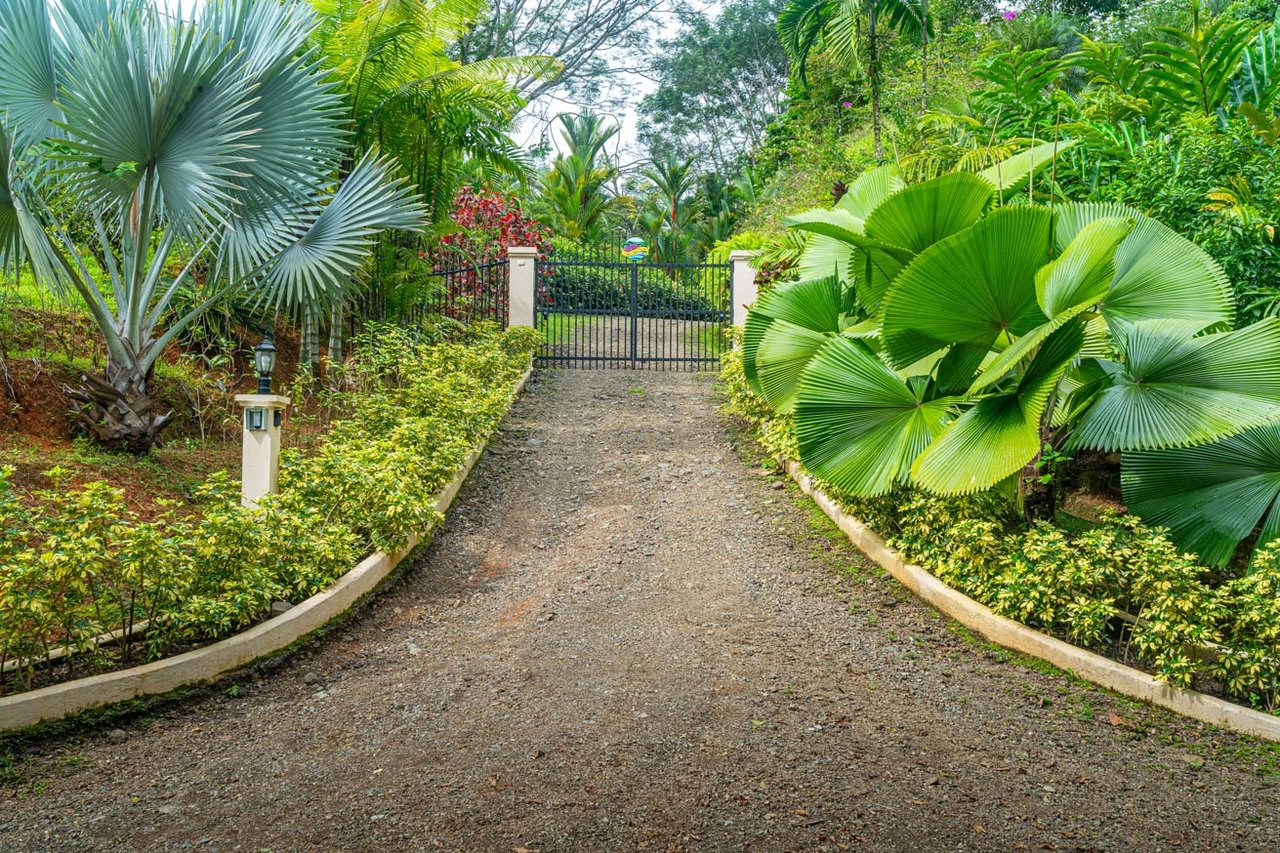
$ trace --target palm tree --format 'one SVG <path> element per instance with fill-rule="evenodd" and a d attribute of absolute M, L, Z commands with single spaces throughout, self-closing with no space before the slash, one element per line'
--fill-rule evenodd
<path fill-rule="evenodd" d="M 695 212 L 695 200 L 692 196 L 697 184 L 697 176 L 693 168 L 693 159 L 682 160 L 673 153 L 669 153 L 663 158 L 653 158 L 648 169 L 642 171 L 642 175 L 652 183 L 659 193 L 664 209 L 664 216 L 671 235 L 668 246 L 670 250 L 677 250 L 684 245 L 683 232 Z"/>
<path fill-rule="evenodd" d="M 879 52 L 879 26 L 881 17 L 887 18 L 890 26 L 907 35 L 926 31 L 925 42 L 927 48 L 927 10 L 915 0 L 790 0 L 779 15 L 778 30 L 786 50 L 791 57 L 794 71 L 802 84 L 807 83 L 806 63 L 811 52 L 821 44 L 836 61 L 844 64 L 852 71 L 866 74 L 871 92 L 872 122 L 876 159 L 883 159 L 881 107 L 881 82 Z M 866 62 L 861 58 L 859 45 L 864 21 L 866 26 Z"/>
<path fill-rule="evenodd" d="M 322 17 L 312 39 L 326 65 L 332 66 L 348 99 L 347 110 L 357 152 L 377 148 L 397 156 L 430 206 L 433 222 L 446 215 L 462 178 L 477 171 L 486 176 L 523 180 L 529 167 L 526 158 L 506 132 L 525 104 L 513 80 L 557 76 L 561 67 L 554 58 L 542 56 L 498 57 L 464 64 L 452 58 L 447 51 L 486 14 L 482 0 L 310 0 Z"/>
<path fill-rule="evenodd" d="M 619 169 L 605 153 L 605 147 L 619 131 L 619 126 L 586 108 L 576 114 L 567 113 L 557 116 L 565 149 L 552 164 L 552 169 L 542 178 L 537 206 L 559 233 L 574 240 L 597 240 L 605 233 L 608 215 L 616 208 L 616 197 L 606 192 L 606 185 L 617 177 Z"/>
<path fill-rule="evenodd" d="M 236 292 L 253 294 L 260 306 L 273 310 L 325 305 L 339 299 L 383 228 L 419 228 L 423 211 L 386 159 L 372 152 L 339 171 L 349 154 L 344 101 L 304 49 L 315 22 L 303 6 L 241 0 L 208 0 L 189 20 L 165 14 L 142 0 L 103 0 L 89 5 L 47 0 L 0 0 L 0 49 L 8 68 L 0 83 L 0 263 L 27 262 L 41 284 L 78 295 L 102 336 L 108 355 L 104 375 L 86 375 L 72 397 L 83 405 L 78 417 L 87 431 L 108 448 L 146 453 L 170 418 L 156 412 L 149 385 L 155 363 L 170 343 L 213 305 Z M 65 225 L 72 215 L 92 222 L 104 275 L 90 273 L 89 249 L 72 239 Z M 172 311 L 179 291 L 195 290 L 193 304 Z M 47 202 L 56 188 L 62 199 L 57 210 Z"/>
<path fill-rule="evenodd" d="M 574 240 L 595 240 L 600 238 L 606 227 L 606 216 L 613 209 L 615 198 L 605 193 L 605 185 L 617 173 L 612 167 L 593 165 L 574 154 L 556 159 L 552 169 L 542 178 L 538 206 L 559 234 Z"/>
<path fill-rule="evenodd" d="M 1212 257 L 1168 227 L 1119 204 L 1077 203 L 1048 208 L 1030 204 L 990 209 L 1002 176 L 1021 169 L 1008 162 L 979 173 L 952 173 L 906 188 L 888 166 L 863 174 L 835 209 L 807 211 L 788 220 L 793 227 L 845 245 L 854 256 L 843 272 L 802 281 L 763 294 L 747 319 L 742 354 L 748 381 L 776 410 L 794 413 L 799 453 L 809 470 L 837 488 L 861 495 L 882 494 L 899 481 L 942 494 L 966 494 L 1012 481 L 1030 518 L 1053 518 L 1054 488 L 1037 465 L 1047 452 L 1103 451 L 1142 456 L 1212 443 L 1280 420 L 1280 321 L 1271 318 L 1237 330 L 1230 282 Z M 1167 487 L 1171 471 L 1192 469 L 1183 460 L 1146 469 L 1144 497 Z"/>

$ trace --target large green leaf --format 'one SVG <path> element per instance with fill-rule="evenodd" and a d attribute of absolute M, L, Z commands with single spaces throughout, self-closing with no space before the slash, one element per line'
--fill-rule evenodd
<path fill-rule="evenodd" d="M 749 311 L 744 327 L 743 342 L 743 363 L 745 378 L 754 391 L 764 397 L 765 391 L 757 373 L 757 354 L 763 340 L 771 325 L 779 319 L 801 329 L 819 333 L 834 334 L 840 330 L 842 291 L 839 280 L 833 276 L 784 284 L 760 295 Z"/>
<path fill-rule="evenodd" d="M 916 253 L 974 224 L 982 216 L 993 194 L 993 187 L 986 181 L 970 173 L 953 173 L 907 187 L 887 198 L 866 218 L 865 233 L 869 238 Z"/>
<path fill-rule="evenodd" d="M 970 393 L 980 392 L 1009 374 L 1014 367 L 1068 322 L 1094 307 L 1109 289 L 1114 273 L 1112 259 L 1117 245 L 1132 230 L 1133 220 L 1116 218 L 1095 221 L 1084 227 L 1060 256 L 1036 273 L 1037 302 L 1050 320 L 1022 335 L 990 362 L 970 388 Z"/>
<path fill-rule="evenodd" d="M 1036 276 L 1037 300 L 1046 316 L 1051 319 L 1082 304 L 1094 305 L 1110 290 L 1115 274 L 1114 256 L 1119 245 L 1132 231 L 1136 223 L 1132 218 L 1106 218 L 1092 221 L 1083 227 L 1057 258 L 1038 272 Z"/>
<path fill-rule="evenodd" d="M 863 231 L 866 224 L 852 213 L 838 209 L 813 209 L 783 218 L 784 224 L 794 229 L 822 235 L 848 244 L 856 249 L 877 250 L 905 264 L 914 257 L 915 251 L 902 248 L 867 237 Z"/>
<path fill-rule="evenodd" d="M 957 342 L 989 347 L 1001 334 L 1021 335 L 1046 321 L 1036 301 L 1035 274 L 1048 261 L 1051 215 L 1045 208 L 1013 207 L 996 210 L 975 225 L 925 250 L 899 274 L 884 299 L 884 341 L 894 364 L 907 365 L 943 347 Z"/>
<path fill-rule="evenodd" d="M 870 313 L 877 309 L 887 288 L 898 273 L 916 254 L 912 251 L 871 239 L 862 233 L 864 223 L 852 213 L 838 208 L 809 210 L 784 219 L 784 223 L 793 228 L 813 234 L 800 261 L 800 274 L 805 277 L 835 275 L 842 280 L 853 283 L 860 303 Z"/>
<path fill-rule="evenodd" d="M 1176 447 L 1207 443 L 1280 417 L 1280 320 L 1271 317 L 1240 330 L 1192 337 L 1198 326 L 1196 322 L 1164 320 L 1142 322 L 1112 331 L 1125 364 L 1103 363 L 1112 380 L 1082 415 L 1070 442 L 1072 447 L 1127 451 Z"/>
<path fill-rule="evenodd" d="M 54 123 L 61 115 L 54 103 L 57 95 L 57 73 L 52 28 L 45 0 L 0 0 L 0 56 L 4 56 L 4 71 L 0 75 L 0 110 L 19 151 L 49 136 L 59 135 Z"/>
<path fill-rule="evenodd" d="M 817 234 L 811 234 L 797 263 L 796 270 L 801 279 L 813 279 L 834 276 L 843 282 L 850 281 L 852 274 L 849 268 L 855 251 L 850 244 L 833 238 Z"/>
<path fill-rule="evenodd" d="M 916 456 L 942 429 L 953 401 L 947 398 L 924 401 L 900 377 L 858 341 L 838 335 L 821 348 L 804 371 L 796 397 L 794 417 L 801 458 L 807 469 L 837 488 L 863 495 L 881 494 L 897 481 L 905 478 Z"/>
<path fill-rule="evenodd" d="M 1053 161 L 1058 155 L 1075 145 L 1075 139 L 1061 139 L 1054 142 L 1043 143 L 1028 149 L 999 162 L 977 174 L 1000 190 L 1010 189 L 1038 168 Z"/>
<path fill-rule="evenodd" d="M 1150 524 L 1168 527 L 1174 540 L 1210 564 L 1221 565 L 1229 560 L 1239 542 L 1253 532 L 1265 515 L 1265 520 L 1255 545 L 1260 547 L 1280 536 L 1280 431 L 1280 422 L 1271 422 L 1211 444 L 1157 451 L 1137 451 L 1125 454 L 1121 475 L 1127 507 Z"/>
<path fill-rule="evenodd" d="M 1234 319 L 1234 306 L 1230 282 L 1218 264 L 1199 247 L 1161 223 L 1123 205 L 1106 203 L 1079 203 L 1059 206 L 1055 211 L 1054 239 L 1059 251 L 1063 250 L 1087 224 L 1101 219 L 1132 218 L 1136 223 L 1131 233 L 1121 242 L 1114 255 L 1115 277 L 1101 308 L 1108 320 L 1130 323 L 1162 318 L 1195 321 L 1205 327 L 1230 325 Z"/>
<path fill-rule="evenodd" d="M 906 185 L 900 176 L 896 166 L 889 164 L 867 169 L 858 177 L 836 204 L 836 208 L 847 211 L 864 221 L 884 200 L 903 189 Z"/>
<path fill-rule="evenodd" d="M 1049 337 L 1039 349 L 1014 390 L 982 399 L 953 422 L 917 459 L 912 471 L 913 478 L 927 489 L 945 494 L 965 494 L 988 488 L 1020 470 L 1034 458 L 1042 446 L 1041 424 L 1047 400 L 1084 342 L 1081 324 L 1068 324 Z"/>
<path fill-rule="evenodd" d="M 308 304 L 327 305 L 339 299 L 345 292 L 350 280 L 363 265 L 377 232 L 389 228 L 413 230 L 424 224 L 425 212 L 402 178 L 395 176 L 394 166 L 390 161 L 371 155 L 359 162 L 334 195 L 312 220 L 294 236 L 289 245 L 274 256 L 266 268 L 258 287 L 262 300 L 278 308 Z"/>
<path fill-rule="evenodd" d="M 764 334 L 755 355 L 756 370 L 762 395 L 775 411 L 786 414 L 791 411 L 796 388 L 801 372 L 820 348 L 830 340 L 830 334 L 811 330 L 784 320 L 774 319 Z"/>

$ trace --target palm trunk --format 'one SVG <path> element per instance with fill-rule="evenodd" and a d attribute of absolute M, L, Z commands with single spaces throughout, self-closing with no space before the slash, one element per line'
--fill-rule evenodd
<path fill-rule="evenodd" d="M 313 306 L 308 306 L 303 309 L 299 359 L 299 371 L 307 371 L 313 376 L 318 375 L 320 362 L 319 345 L 319 329 L 318 310 Z"/>
<path fill-rule="evenodd" d="M 328 375 L 335 387 L 340 387 L 342 383 L 343 357 L 344 309 L 342 303 L 336 303 L 331 311 L 328 347 Z"/>
<path fill-rule="evenodd" d="M 921 0 L 922 53 L 921 79 L 920 112 L 923 115 L 927 108 L 928 76 L 929 50 L 928 15 L 928 0 Z"/>
<path fill-rule="evenodd" d="M 871 92 L 873 133 L 875 158 L 878 163 L 883 160 L 883 151 L 880 106 L 881 100 L 878 58 L 877 31 L 877 13 L 873 2 L 869 8 L 868 21 L 868 45 L 869 61 L 868 68 Z"/>
<path fill-rule="evenodd" d="M 1044 521 L 1053 522 L 1056 516 L 1057 500 L 1057 490 L 1055 482 L 1051 479 L 1046 482 L 1041 480 L 1041 471 L 1035 467 L 1035 459 L 1021 471 L 1019 482 L 1019 494 L 1024 514 L 1028 521 Z"/>
<path fill-rule="evenodd" d="M 155 401 L 148 389 L 152 370 L 139 371 L 136 365 L 123 364 L 109 357 L 103 376 L 84 374 L 79 389 L 64 387 L 64 391 L 70 399 L 79 404 L 74 413 L 78 425 L 99 444 L 109 451 L 145 455 L 156 442 L 162 429 L 171 422 L 172 411 L 162 415 L 154 415 Z"/>

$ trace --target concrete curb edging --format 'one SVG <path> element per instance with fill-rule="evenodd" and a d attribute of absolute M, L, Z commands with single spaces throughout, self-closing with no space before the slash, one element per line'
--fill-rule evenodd
<path fill-rule="evenodd" d="M 0 698 L 0 731 L 14 731 L 89 710 L 141 697 L 167 693 L 185 687 L 207 683 L 287 647 L 344 612 L 371 591 L 413 550 L 422 537 L 411 534 L 405 546 L 395 552 L 375 551 L 327 588 L 284 612 L 235 635 L 191 651 L 127 669 L 86 677 Z M 468 457 L 452 481 L 437 495 L 436 508 L 441 514 L 449 508 L 470 471 L 489 443 L 486 439 Z M 534 368 L 529 367 L 514 387 L 510 398 L 513 402 L 530 379 Z"/>
<path fill-rule="evenodd" d="M 1078 677 L 1121 694 L 1227 729 L 1280 743 L 1280 717 L 1266 714 L 1216 697 L 1162 683 L 1149 674 L 1055 638 L 1000 615 L 941 581 L 923 568 L 907 563 L 875 532 L 847 513 L 815 484 L 797 461 L 783 460 L 784 469 L 849 539 L 921 600 L 1001 646 L 1042 659 Z"/>

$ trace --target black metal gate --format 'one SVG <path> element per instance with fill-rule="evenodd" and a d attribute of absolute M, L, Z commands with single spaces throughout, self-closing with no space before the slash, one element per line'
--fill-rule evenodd
<path fill-rule="evenodd" d="M 603 246 L 572 254 L 560 251 L 536 264 L 535 321 L 543 340 L 537 362 L 545 366 L 589 368 L 644 368 L 662 370 L 713 370 L 727 346 L 726 332 L 731 323 L 732 279 L 731 264 L 688 261 L 627 261 L 618 246 Z"/>

